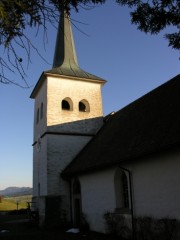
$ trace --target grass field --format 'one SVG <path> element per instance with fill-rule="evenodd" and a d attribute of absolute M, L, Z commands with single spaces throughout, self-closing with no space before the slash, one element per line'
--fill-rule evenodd
<path fill-rule="evenodd" d="M 30 195 L 28 195 L 26 196 L 11 197 L 7 198 L 2 198 L 0 204 L 0 211 L 7 211 L 21 209 L 26 209 L 27 207 L 26 203 L 29 202 L 31 202 L 32 196 Z"/>

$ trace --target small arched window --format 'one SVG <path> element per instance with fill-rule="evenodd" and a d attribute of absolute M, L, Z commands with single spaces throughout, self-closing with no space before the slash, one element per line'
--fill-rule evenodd
<path fill-rule="evenodd" d="M 79 104 L 79 111 L 82 112 L 90 112 L 90 108 L 89 104 L 87 100 L 84 99 L 80 101 Z"/>
<path fill-rule="evenodd" d="M 62 109 L 65 110 L 70 110 L 70 103 L 69 105 L 68 101 L 64 100 L 62 100 Z"/>
<path fill-rule="evenodd" d="M 127 176 L 125 172 L 122 172 L 122 181 L 123 195 L 123 199 L 124 203 L 123 204 L 125 208 L 129 208 L 129 194 L 128 185 L 128 181 Z"/>
<path fill-rule="evenodd" d="M 65 110 L 71 110 L 72 112 L 73 108 L 73 104 L 71 99 L 70 98 L 66 98 L 62 100 L 61 105 L 62 109 Z"/>
<path fill-rule="evenodd" d="M 36 123 L 37 125 L 39 122 L 39 107 L 37 110 Z"/>
<path fill-rule="evenodd" d="M 40 114 L 40 119 L 44 118 L 43 117 L 43 113 L 44 115 L 43 110 L 43 103 L 41 103 Z"/>
<path fill-rule="evenodd" d="M 118 168 L 115 173 L 114 181 L 115 185 L 115 189 L 116 203 L 116 207 L 117 209 L 126 208 L 126 209 L 130 208 L 129 197 L 129 183 L 128 178 L 125 172 Z"/>

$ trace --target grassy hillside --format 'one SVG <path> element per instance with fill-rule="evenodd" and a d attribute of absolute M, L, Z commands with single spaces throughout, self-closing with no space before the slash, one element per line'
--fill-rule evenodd
<path fill-rule="evenodd" d="M 16 197 L 2 198 L 0 202 L 0 211 L 17 210 L 17 202 L 18 204 L 18 209 L 26 209 L 27 207 L 26 202 L 31 202 L 32 196 L 30 195 L 28 196 L 20 196 Z"/>
<path fill-rule="evenodd" d="M 0 195 L 6 197 L 20 196 L 31 195 L 32 195 L 32 188 L 28 187 L 9 187 L 3 190 L 0 190 Z"/>

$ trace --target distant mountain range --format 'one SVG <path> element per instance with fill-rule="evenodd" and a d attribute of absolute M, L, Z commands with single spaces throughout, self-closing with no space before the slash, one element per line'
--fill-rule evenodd
<path fill-rule="evenodd" d="M 9 187 L 3 190 L 0 190 L 0 196 L 19 196 L 28 195 L 32 195 L 32 188 L 28 187 Z"/>

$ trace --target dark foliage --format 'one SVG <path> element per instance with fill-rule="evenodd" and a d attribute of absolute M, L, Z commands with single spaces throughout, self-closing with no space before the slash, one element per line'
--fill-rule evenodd
<path fill-rule="evenodd" d="M 106 0 L 27 0 L 2 0 L 0 3 L 0 45 L 5 51 L 5 57 L 0 56 L 0 82 L 5 83 L 15 83 L 7 78 L 7 70 L 14 73 L 17 72 L 24 81 L 26 85 L 24 67 L 23 63 L 24 59 L 18 56 L 17 47 L 24 49 L 29 64 L 31 49 L 33 49 L 40 55 L 37 48 L 32 43 L 30 39 L 25 35 L 24 30 L 28 27 L 36 27 L 38 32 L 39 27 L 43 27 L 46 32 L 46 23 L 49 22 L 53 25 L 57 22 L 59 15 L 59 11 L 65 10 L 68 14 L 73 7 L 77 12 L 80 6 L 84 6 L 100 4 L 104 4 Z M 165 38 L 169 41 L 169 46 L 175 49 L 180 49 L 180 1 L 178 0 L 116 0 L 117 4 L 122 5 L 126 5 L 132 9 L 131 14 L 131 19 L 132 23 L 137 25 L 138 29 L 146 33 L 157 34 L 162 30 L 169 26 L 174 26 L 174 32 L 165 34 Z"/>

